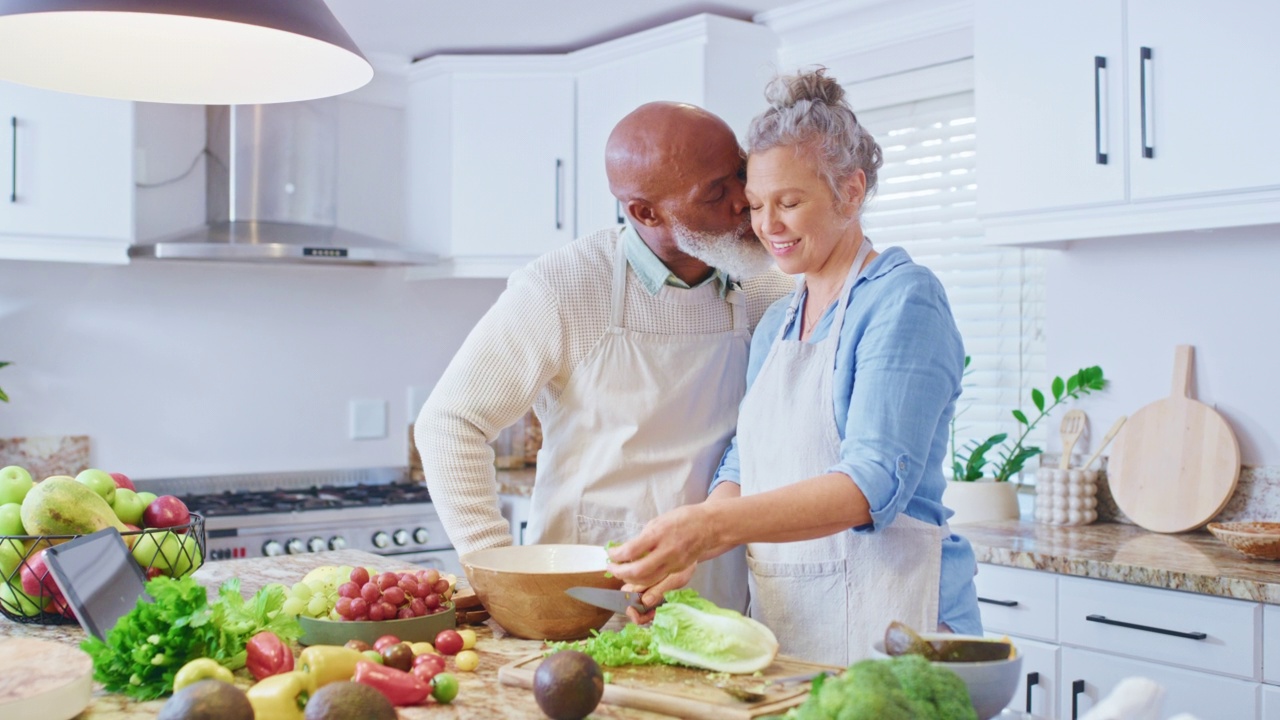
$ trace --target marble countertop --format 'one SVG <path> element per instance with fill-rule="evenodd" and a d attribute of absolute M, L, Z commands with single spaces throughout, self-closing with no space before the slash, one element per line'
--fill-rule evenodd
<path fill-rule="evenodd" d="M 1280 605 L 1280 563 L 1246 558 L 1204 531 L 1176 534 L 1154 533 L 1132 525 L 1102 522 L 1078 527 L 1064 527 L 1024 521 L 1005 521 L 956 525 L 952 531 L 969 539 L 980 563 L 1022 568 Z"/>
<path fill-rule="evenodd" d="M 478 638 L 476 649 L 482 659 L 476 672 L 456 672 L 460 687 L 458 698 L 450 705 L 429 704 L 420 707 L 398 708 L 399 717 L 409 720 L 424 719 L 455 719 L 530 720 L 546 718 L 537 706 L 531 690 L 500 685 L 497 677 L 498 667 L 540 650 L 541 642 L 505 637 L 498 626 L 481 625 L 476 627 Z M 247 596 L 266 584 L 276 582 L 291 584 L 298 581 L 310 569 L 324 565 L 357 564 L 393 570 L 385 558 L 355 550 L 344 550 L 296 556 L 225 561 L 207 563 L 194 574 L 201 584 L 214 591 L 227 577 L 240 577 L 242 594 Z M 165 701 L 138 702 L 121 695 L 105 692 L 100 684 L 95 683 L 92 704 L 75 720 L 151 720 L 157 717 Z M 0 617 L 0 637 L 29 637 L 76 645 L 86 637 L 78 625 L 45 626 L 22 624 Z M 654 713 L 601 704 L 591 717 L 600 720 L 656 720 L 667 716 Z M 236 673 L 236 682 L 243 690 L 252 684 L 252 677 L 243 669 Z"/>

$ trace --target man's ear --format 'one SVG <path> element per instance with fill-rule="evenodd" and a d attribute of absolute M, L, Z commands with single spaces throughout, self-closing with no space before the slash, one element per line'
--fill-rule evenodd
<path fill-rule="evenodd" d="M 654 206 L 646 201 L 633 199 L 627 202 L 626 207 L 627 213 L 634 223 L 648 227 L 656 227 L 664 223 Z"/>

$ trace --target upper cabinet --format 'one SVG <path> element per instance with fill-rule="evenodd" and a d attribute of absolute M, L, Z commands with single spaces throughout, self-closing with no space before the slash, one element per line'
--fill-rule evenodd
<path fill-rule="evenodd" d="M 133 155 L 134 119 L 132 103 L 60 93 L 0 82 L 0 191 L 0 258 L 127 263 L 126 249 L 133 235 Z"/>
<path fill-rule="evenodd" d="M 605 146 L 612 129 L 624 116 L 644 103 L 654 101 L 684 102 L 703 107 L 725 119 L 742 140 L 752 117 L 764 109 L 763 88 L 776 66 L 776 37 L 768 28 L 747 22 L 708 15 L 702 15 L 575 52 L 569 56 L 577 77 L 578 232 L 586 233 L 623 222 L 622 210 L 610 192 L 605 171 Z"/>
<path fill-rule="evenodd" d="M 1000 0 L 977 0 L 975 23 L 976 102 L 983 126 L 978 142 L 980 176 L 978 206 L 990 242 L 1021 245 L 1086 238 L 1280 222 L 1280 143 L 1273 142 L 1270 118 L 1280 112 L 1280 87 L 1265 76 L 1268 68 L 1280 67 L 1280 49 L 1269 36 L 1280 23 L 1280 5 L 1239 0 L 1211 4 L 1190 0 L 1081 0 L 1071 3 L 1011 3 Z"/>
<path fill-rule="evenodd" d="M 563 70 L 562 57 L 465 57 L 441 56 L 416 65 L 410 73 L 407 115 L 409 233 L 411 242 L 444 258 L 442 265 L 411 269 L 412 277 L 504 277 L 533 258 L 575 238 L 574 78 Z"/>

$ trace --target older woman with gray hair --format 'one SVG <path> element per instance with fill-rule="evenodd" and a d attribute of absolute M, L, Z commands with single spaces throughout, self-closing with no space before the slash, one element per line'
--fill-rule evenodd
<path fill-rule="evenodd" d="M 776 78 L 765 92 L 771 106 L 751 123 L 746 188 L 754 231 L 785 273 L 803 276 L 795 292 L 774 304 L 760 321 L 751 343 L 747 394 L 741 403 L 736 436 L 722 462 L 707 501 L 675 509 L 649 522 L 640 534 L 610 551 L 612 572 L 644 592 L 643 603 L 652 607 L 666 590 L 683 585 L 697 563 L 745 543 L 750 567 L 751 614 L 774 630 L 786 654 L 842 666 L 869 655 L 872 644 L 895 619 L 921 630 L 945 629 L 968 634 L 982 633 L 973 580 L 976 564 L 970 544 L 947 529 L 942 467 L 963 369 L 964 348 L 939 279 L 897 247 L 877 253 L 860 226 L 861 209 L 875 188 L 882 157 L 878 144 L 856 118 L 839 84 L 819 70 Z"/>

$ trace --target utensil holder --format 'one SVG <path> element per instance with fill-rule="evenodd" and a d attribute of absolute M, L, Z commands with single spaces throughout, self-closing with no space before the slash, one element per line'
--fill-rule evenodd
<path fill-rule="evenodd" d="M 1097 518 L 1097 486 L 1098 474 L 1097 470 L 1063 469 L 1042 467 L 1037 470 L 1037 490 L 1034 514 L 1035 520 L 1041 523 L 1060 526 L 1079 526 L 1093 523 Z"/>

